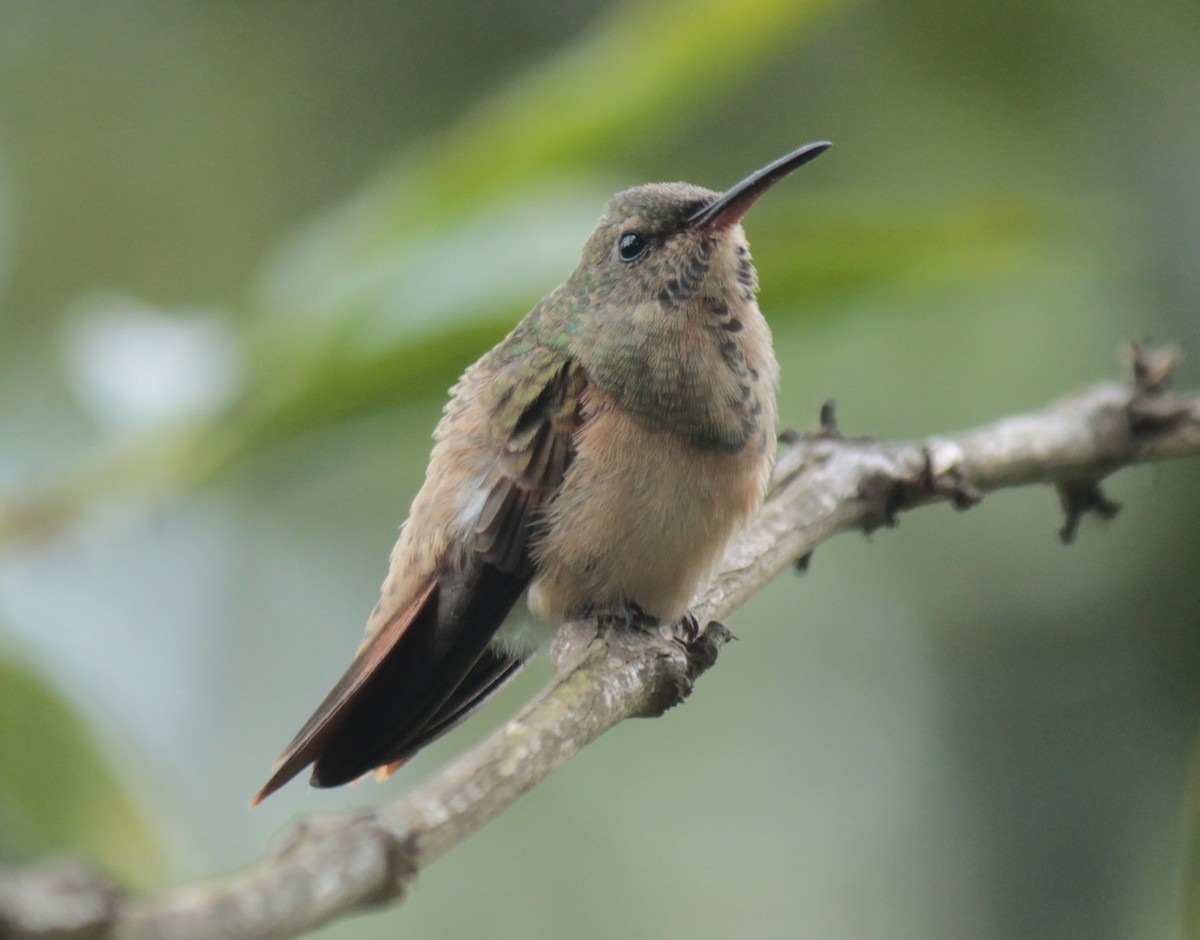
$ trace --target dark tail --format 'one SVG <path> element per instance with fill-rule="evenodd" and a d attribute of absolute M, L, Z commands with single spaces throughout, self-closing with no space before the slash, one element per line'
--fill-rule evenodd
<path fill-rule="evenodd" d="M 430 583 L 407 608 L 397 613 L 365 644 L 347 671 L 284 752 L 272 776 L 250 805 L 256 805 L 312 763 L 312 786 L 331 787 L 350 782 L 375 768 L 403 761 L 466 717 L 520 668 L 524 660 L 490 651 L 487 645 L 528 583 L 528 575 L 508 574 L 487 563 L 477 562 Z"/>

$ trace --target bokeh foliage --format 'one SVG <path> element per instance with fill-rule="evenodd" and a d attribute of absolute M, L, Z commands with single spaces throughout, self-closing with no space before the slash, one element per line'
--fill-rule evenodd
<path fill-rule="evenodd" d="M 0 859 L 30 858 L 34 853 L 81 854 L 104 863 L 112 872 L 141 885 L 154 882 L 163 857 L 154 835 L 133 799 L 97 752 L 92 735 L 66 701 L 52 691 L 36 672 L 14 661 L 0 659 Z"/>

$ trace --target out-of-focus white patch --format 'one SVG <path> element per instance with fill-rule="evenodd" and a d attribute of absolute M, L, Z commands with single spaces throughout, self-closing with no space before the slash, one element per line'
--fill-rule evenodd
<path fill-rule="evenodd" d="M 524 658 L 535 654 L 548 644 L 557 630 L 559 623 L 537 619 L 524 605 L 517 604 L 505 619 L 492 640 L 492 645 L 504 652 Z M 536 588 L 536 583 L 531 592 Z"/>
<path fill-rule="evenodd" d="M 113 430 L 124 432 L 142 430 L 162 423 L 210 416 L 230 401 L 242 382 L 242 370 L 235 337 L 227 322 L 211 308 L 166 312 L 129 297 L 103 296 L 81 302 L 69 317 L 64 348 L 70 379 L 82 403 Z"/>

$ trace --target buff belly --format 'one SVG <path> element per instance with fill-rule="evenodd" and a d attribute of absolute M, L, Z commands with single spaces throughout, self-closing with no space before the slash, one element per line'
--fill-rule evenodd
<path fill-rule="evenodd" d="M 553 622 L 593 612 L 621 610 L 631 602 L 666 623 L 681 617 L 698 587 L 706 581 L 729 539 L 758 507 L 768 478 L 774 449 L 773 432 L 765 430 L 736 454 L 696 446 L 674 433 L 648 429 L 607 402 L 596 403 L 577 443 L 577 452 L 534 554 L 536 574 L 529 590 L 529 608 L 538 618 Z"/>

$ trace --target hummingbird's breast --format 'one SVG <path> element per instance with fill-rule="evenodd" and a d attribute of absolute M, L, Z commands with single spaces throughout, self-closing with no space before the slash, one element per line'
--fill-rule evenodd
<path fill-rule="evenodd" d="M 722 271 L 695 270 L 690 278 L 672 278 L 673 292 L 624 309 L 575 351 L 588 376 L 575 455 L 533 548 L 535 575 L 529 593 L 529 606 L 538 617 L 554 620 L 600 610 L 618 610 L 630 602 L 666 622 L 679 618 L 718 560 L 726 541 L 755 513 L 765 491 L 775 452 L 777 370 L 769 329 L 754 299 L 754 273 L 743 241 L 730 247 Z"/>
<path fill-rule="evenodd" d="M 534 549 L 535 575 L 529 593 L 529 607 L 540 618 L 554 620 L 600 611 L 617 611 L 633 601 L 649 614 L 669 623 L 683 615 L 695 591 L 708 577 L 725 544 L 758 507 L 768 481 L 775 448 L 773 421 L 754 443 L 735 452 L 697 445 L 678 432 L 647 426 L 604 390 L 592 385 L 585 394 L 585 420 L 577 439 L 577 451 Z"/>

